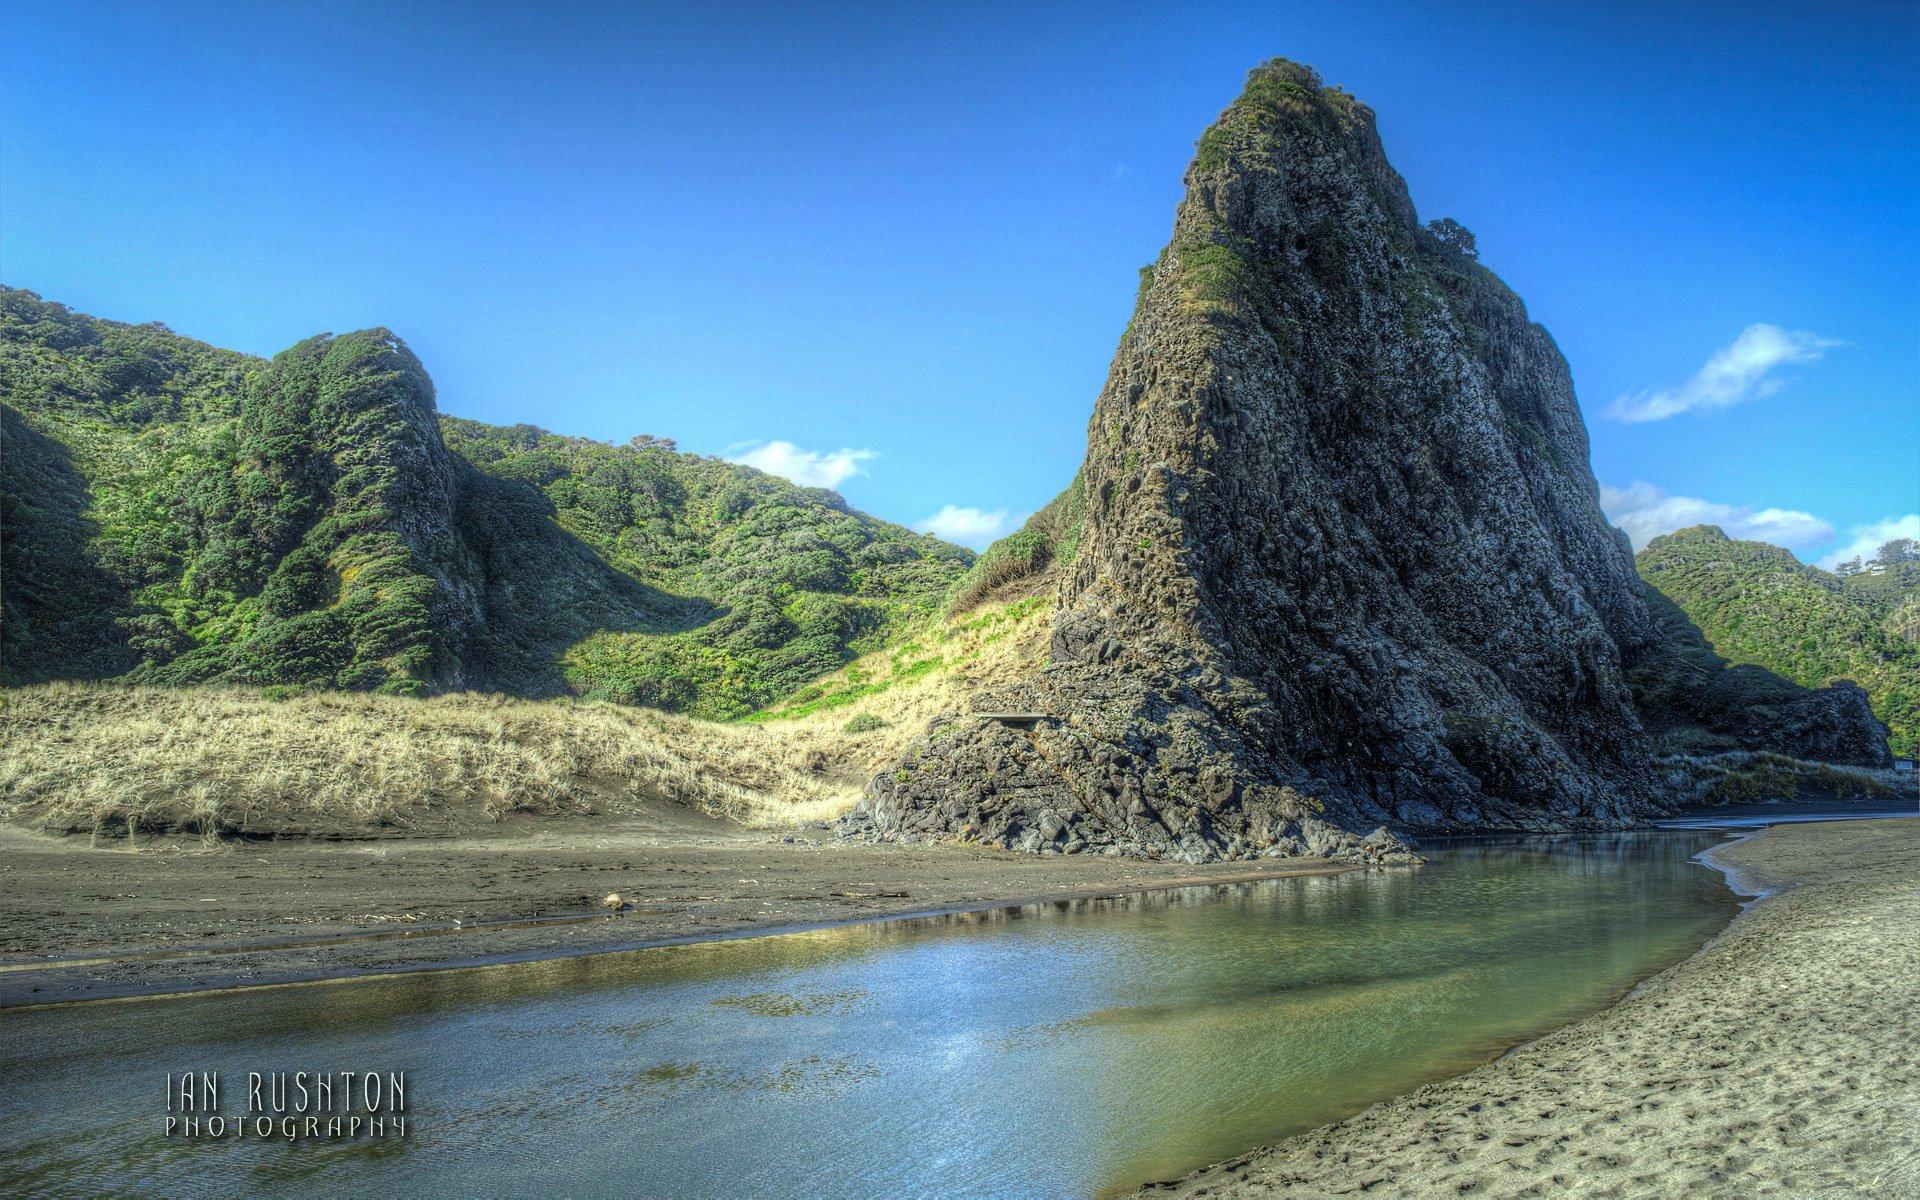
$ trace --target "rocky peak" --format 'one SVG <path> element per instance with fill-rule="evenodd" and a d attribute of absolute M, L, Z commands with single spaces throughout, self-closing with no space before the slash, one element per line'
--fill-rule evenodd
<path fill-rule="evenodd" d="M 1622 675 L 1621 652 L 1653 637 L 1625 541 L 1604 522 L 1566 363 L 1517 298 L 1476 260 L 1471 235 L 1454 221 L 1420 228 L 1403 181 L 1385 159 L 1370 110 L 1298 64 L 1275 60 L 1253 71 L 1246 90 L 1200 140 L 1169 246 L 1150 269 L 1090 424 L 1081 548 L 1059 584 L 1051 666 L 979 708 L 1048 714 L 1028 730 L 956 717 L 874 784 L 868 805 L 883 831 L 979 834 L 1002 844 L 1204 856 L 1337 848 L 1373 855 L 1392 852 L 1354 836 L 1378 822 L 1413 829 L 1603 825 L 1620 821 L 1647 802 L 1647 744 Z"/>

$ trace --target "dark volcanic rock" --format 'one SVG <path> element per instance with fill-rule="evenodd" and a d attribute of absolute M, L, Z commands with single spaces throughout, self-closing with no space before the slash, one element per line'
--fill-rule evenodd
<path fill-rule="evenodd" d="M 1776 704 L 1756 705 L 1748 709 L 1737 730 L 1744 744 L 1771 749 L 1796 758 L 1890 770 L 1894 761 L 1887 744 L 1889 729 L 1874 716 L 1866 690 L 1844 679 L 1827 687 L 1813 690 L 1800 689 L 1797 694 Z"/>
<path fill-rule="evenodd" d="M 1652 794 L 1647 745 L 1620 663 L 1657 640 L 1624 539 L 1604 521 L 1566 362 L 1517 297 L 1476 261 L 1471 236 L 1450 220 L 1420 228 L 1403 182 L 1386 161 L 1369 110 L 1298 65 L 1276 60 L 1254 71 L 1245 93 L 1201 139 L 1169 247 L 1152 267 L 1095 409 L 1083 471 L 1086 512 L 1078 553 L 1060 580 L 1050 665 L 1022 685 L 976 697 L 975 710 L 1045 714 L 1028 729 L 963 716 L 938 726 L 870 787 L 867 805 L 879 832 L 968 837 L 1028 850 L 1071 847 L 1196 858 L 1304 851 L 1383 857 L 1400 847 L 1356 834 L 1382 822 L 1404 829 L 1607 826 L 1643 810 Z"/>

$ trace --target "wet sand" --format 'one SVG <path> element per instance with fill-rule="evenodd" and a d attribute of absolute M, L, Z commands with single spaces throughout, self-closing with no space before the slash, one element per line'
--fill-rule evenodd
<path fill-rule="evenodd" d="M 1593 1196 L 1597 1197 L 1920 1196 L 1920 819 L 1781 825 L 1710 852 L 1742 891 L 1767 893 L 1695 956 L 1645 983 L 1620 1004 L 1461 1077 L 1424 1087 L 1336 1124 L 1147 1191 L 1153 1196 Z"/>
<path fill-rule="evenodd" d="M 1191 865 L 1088 856 L 1038 856 L 964 847 L 843 844 L 817 829 L 784 835 L 750 831 L 677 809 L 648 815 L 507 823 L 448 838 L 208 843 L 189 838 L 99 842 L 0 826 L 0 1007 L 306 981 L 381 972 L 584 954 L 674 941 L 904 914 L 1119 894 L 1139 890 L 1351 869 L 1312 859 Z M 618 892 L 632 907 L 609 915 L 599 903 Z"/>

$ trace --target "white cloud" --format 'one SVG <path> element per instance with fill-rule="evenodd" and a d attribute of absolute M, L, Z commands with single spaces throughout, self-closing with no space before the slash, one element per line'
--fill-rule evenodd
<path fill-rule="evenodd" d="M 1769 374 L 1781 366 L 1816 362 L 1839 341 L 1807 332 L 1789 331 L 1768 323 L 1749 325 L 1732 343 L 1716 352 L 1692 378 L 1677 387 L 1650 392 L 1646 391 L 1618 397 L 1606 411 L 1608 416 L 1627 422 L 1656 421 L 1690 411 L 1708 411 L 1776 393 L 1786 382 Z"/>
<path fill-rule="evenodd" d="M 805 450 L 788 441 L 772 441 L 763 443 L 751 442 L 731 447 L 725 461 L 747 465 L 807 487 L 834 488 L 848 478 L 866 473 L 862 464 L 878 457 L 877 452 L 867 449 L 844 448 L 828 452 Z"/>
<path fill-rule="evenodd" d="M 986 511 L 977 508 L 956 506 L 948 503 L 933 515 L 913 525 L 916 530 L 980 550 L 1017 528 L 1019 523 L 1005 508 Z"/>
<path fill-rule="evenodd" d="M 1854 526 L 1851 531 L 1852 540 L 1821 559 L 1818 565 L 1830 571 L 1840 563 L 1858 558 L 1864 561 L 1874 556 L 1881 545 L 1898 538 L 1920 539 L 1920 514 L 1909 514 L 1899 517 L 1890 517 L 1874 523 Z"/>
<path fill-rule="evenodd" d="M 1693 525 L 1714 524 L 1733 538 L 1762 541 L 1792 549 L 1828 542 L 1836 535 L 1831 524 L 1806 512 L 1773 507 L 1757 509 L 1727 505 L 1693 497 L 1674 495 L 1645 482 L 1636 482 L 1625 488 L 1601 486 L 1601 504 L 1609 520 L 1628 534 L 1634 550 L 1643 549 L 1654 537 Z"/>

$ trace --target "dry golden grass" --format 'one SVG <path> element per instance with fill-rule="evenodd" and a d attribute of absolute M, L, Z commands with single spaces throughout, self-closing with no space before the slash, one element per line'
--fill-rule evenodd
<path fill-rule="evenodd" d="M 1030 598 L 1009 604 L 994 604 L 927 627 L 915 641 L 867 656 L 801 690 L 783 706 L 769 711 L 760 727 L 822 759 L 833 774 L 864 779 L 891 763 L 938 713 L 967 708 L 967 699 L 976 689 L 1014 682 L 1044 660 L 1050 628 L 1051 599 Z M 882 723 L 867 732 L 849 732 L 846 726 L 858 716 Z"/>
<path fill-rule="evenodd" d="M 196 831 L 206 834 L 347 834 L 377 829 L 440 828 L 517 813 L 554 814 L 635 811 L 670 803 L 752 826 L 779 826 L 835 817 L 854 805 L 865 779 L 890 761 L 936 712 L 957 707 L 973 686 L 1006 677 L 1042 652 L 1046 625 L 1044 607 L 1031 604 L 932 627 L 921 637 L 938 666 L 896 653 L 871 656 L 821 684 L 830 694 L 856 677 L 862 694 L 783 719 L 719 725 L 650 710 L 586 701 L 535 701 L 468 694 L 419 699 L 318 692 L 277 700 L 247 688 L 174 689 L 107 684 L 52 684 L 0 692 L 0 814 L 63 830 Z M 849 718 L 864 713 L 884 724 L 867 732 L 847 732 Z"/>
<path fill-rule="evenodd" d="M 766 739 L 659 713 L 598 703 L 526 701 L 472 694 L 415 699 L 323 692 L 278 700 L 239 687 L 195 689 L 59 684 L 10 691 L 0 715 L 0 804 L 60 829 L 141 828 L 230 833 L 326 832 L 387 826 L 406 827 L 464 815 L 494 818 L 516 812 L 551 814 L 616 810 L 626 803 L 667 800 L 746 823 L 809 819 L 844 807 L 836 789 L 803 770 Z"/>

